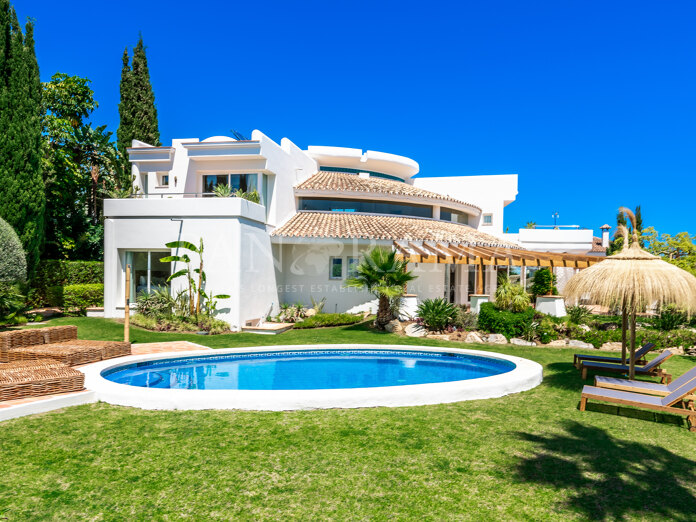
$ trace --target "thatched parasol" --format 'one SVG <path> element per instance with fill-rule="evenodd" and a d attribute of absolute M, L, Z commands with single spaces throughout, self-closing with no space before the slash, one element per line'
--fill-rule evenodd
<path fill-rule="evenodd" d="M 635 217 L 630 210 L 622 207 L 619 211 L 626 213 L 633 225 L 633 237 L 629 246 L 628 231 L 623 227 L 618 231 L 624 235 L 624 244 L 621 252 L 608 257 L 603 261 L 581 271 L 572 277 L 565 287 L 564 293 L 571 302 L 586 300 L 592 303 L 622 310 L 623 319 L 622 324 L 623 339 L 622 348 L 622 360 L 625 365 L 627 323 L 630 316 L 630 349 L 631 353 L 629 378 L 634 379 L 634 368 L 636 314 L 643 311 L 650 306 L 674 305 L 690 314 L 696 311 L 696 277 L 672 264 L 666 262 L 641 248 L 635 224 Z"/>

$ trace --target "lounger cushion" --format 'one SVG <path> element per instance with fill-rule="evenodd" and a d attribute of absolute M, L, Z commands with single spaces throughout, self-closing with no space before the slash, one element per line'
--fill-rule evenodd
<path fill-rule="evenodd" d="M 597 400 L 605 400 L 609 402 L 623 401 L 630 402 L 637 405 L 662 406 L 664 400 L 660 397 L 604 388 L 595 387 L 587 385 L 583 387 L 582 396 L 589 396 Z"/>
<path fill-rule="evenodd" d="M 630 387 L 638 391 L 643 391 L 647 393 L 655 392 L 660 393 L 667 393 L 672 391 L 671 386 L 653 382 L 639 381 L 603 376 L 595 376 L 595 384 L 599 387 L 612 387 L 619 386 Z"/>

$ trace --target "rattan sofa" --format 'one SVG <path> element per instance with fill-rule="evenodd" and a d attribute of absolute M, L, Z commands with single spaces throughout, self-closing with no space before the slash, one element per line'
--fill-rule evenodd
<path fill-rule="evenodd" d="M 131 354 L 131 345 L 127 342 L 83 340 L 77 339 L 77 326 L 62 326 L 4 332 L 0 332 L 0 363 L 5 363 L 23 361 L 35 361 L 45 359 L 51 359 L 65 364 L 69 366 L 74 366 Z"/>

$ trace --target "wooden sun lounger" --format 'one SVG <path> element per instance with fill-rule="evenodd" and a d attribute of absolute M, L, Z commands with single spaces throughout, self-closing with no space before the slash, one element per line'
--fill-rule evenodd
<path fill-rule="evenodd" d="M 685 401 L 684 399 L 696 391 L 696 381 L 691 380 L 664 397 L 657 396 L 589 386 L 584 386 L 581 397 L 580 406 L 580 411 L 585 411 L 588 399 L 615 404 L 631 406 L 639 408 L 676 414 L 686 416 L 690 431 L 696 432 L 696 412 L 693 401 Z"/>
<path fill-rule="evenodd" d="M 621 358 L 613 356 L 603 356 L 580 354 L 574 354 L 574 358 L 573 365 L 580 369 L 580 361 L 588 361 L 621 364 Z M 652 343 L 647 343 L 635 352 L 635 364 L 643 366 L 647 363 L 645 356 L 656 346 Z"/>
<path fill-rule="evenodd" d="M 595 376 L 595 386 L 602 388 L 613 389 L 637 393 L 643 393 L 649 395 L 666 396 L 682 386 L 692 381 L 696 384 L 696 366 L 668 384 L 663 384 L 652 382 L 631 380 L 612 377 L 600 376 Z M 696 395 L 688 395 L 685 400 L 696 400 Z"/>
<path fill-rule="evenodd" d="M 660 368 L 661 364 L 674 355 L 671 350 L 667 349 L 660 354 L 644 366 L 639 366 L 634 368 L 636 375 L 643 375 L 660 377 L 662 383 L 667 383 L 671 382 L 671 376 L 664 370 Z M 630 369 L 628 365 L 613 364 L 589 361 L 581 361 L 582 379 L 586 379 L 588 371 L 618 373 L 627 373 Z"/>

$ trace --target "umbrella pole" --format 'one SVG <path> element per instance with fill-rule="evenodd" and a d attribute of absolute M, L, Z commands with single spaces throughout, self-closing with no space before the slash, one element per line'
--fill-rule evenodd
<path fill-rule="evenodd" d="M 621 356 L 622 360 L 622 364 L 626 364 L 627 339 L 628 320 L 628 316 L 624 303 L 624 307 L 622 310 L 622 354 Z"/>
<path fill-rule="evenodd" d="M 636 313 L 634 309 L 631 314 L 631 319 L 630 346 L 630 356 L 629 375 L 629 379 L 633 380 L 635 377 L 635 352 L 636 330 Z"/>

